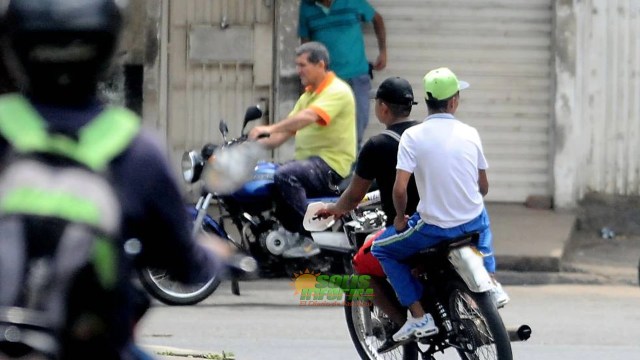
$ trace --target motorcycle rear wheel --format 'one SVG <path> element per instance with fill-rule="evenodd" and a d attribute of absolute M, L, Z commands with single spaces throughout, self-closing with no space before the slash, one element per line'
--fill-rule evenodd
<path fill-rule="evenodd" d="M 418 360 L 418 348 L 415 342 L 397 348 L 391 351 L 381 354 L 377 352 L 378 347 L 382 345 L 386 336 L 384 332 L 385 323 L 392 321 L 380 310 L 374 304 L 368 307 L 344 305 L 346 320 L 349 332 L 353 343 L 361 359 L 366 360 L 382 359 L 389 360 L 393 359 L 404 360 Z M 366 334 L 365 325 L 365 321 L 371 320 L 372 326 L 372 334 Z"/>
<path fill-rule="evenodd" d="M 472 293 L 462 281 L 453 281 L 449 289 L 449 298 L 448 309 L 456 335 L 456 344 L 463 349 L 457 349 L 461 359 L 466 360 L 513 360 L 511 345 L 507 331 L 499 314 L 488 292 L 482 293 Z"/>
<path fill-rule="evenodd" d="M 216 290 L 220 283 L 220 277 L 217 273 L 208 281 L 196 284 L 185 284 L 172 280 L 166 271 L 162 270 L 147 268 L 141 268 L 138 271 L 140 281 L 144 288 L 156 299 L 165 304 L 180 306 L 194 305 L 202 301 L 211 295 Z M 215 230 L 205 224 L 203 227 L 203 231 L 214 234 L 219 235 Z"/>

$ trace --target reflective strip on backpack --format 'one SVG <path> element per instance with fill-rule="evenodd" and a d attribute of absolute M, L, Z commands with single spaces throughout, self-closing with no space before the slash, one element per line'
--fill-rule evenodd
<path fill-rule="evenodd" d="M 20 95 L 12 94 L 0 97 L 0 132 L 12 145 L 19 152 L 25 153 L 32 152 L 41 152 L 59 155 L 72 159 L 96 171 L 105 170 L 110 161 L 126 149 L 139 130 L 140 126 L 137 115 L 126 109 L 113 107 L 106 109 L 90 122 L 79 130 L 78 141 L 60 134 L 49 134 L 46 129 L 46 123 L 26 99 Z"/>
<path fill-rule="evenodd" d="M 19 188 L 7 194 L 0 201 L 0 212 L 14 214 L 19 213 L 62 218 L 70 221 L 84 223 L 96 226 L 100 225 L 101 214 L 98 208 L 92 201 L 66 193 L 48 191 L 45 189 Z"/>
<path fill-rule="evenodd" d="M 0 177 L 0 213 L 9 214 L 32 214 L 40 216 L 49 216 L 91 225 L 109 234 L 117 232 L 121 224 L 121 209 L 119 201 L 107 179 L 100 175 L 83 168 L 77 167 L 67 168 L 63 171 L 59 168 L 34 159 L 25 159 L 7 164 Z"/>
<path fill-rule="evenodd" d="M 103 287 L 106 288 L 111 288 L 117 283 L 117 263 L 118 255 L 113 243 L 106 238 L 98 237 L 93 248 L 93 260 L 94 268 Z"/>

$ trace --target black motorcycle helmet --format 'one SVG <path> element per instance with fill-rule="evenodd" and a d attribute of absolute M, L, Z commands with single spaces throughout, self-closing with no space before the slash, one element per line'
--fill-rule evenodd
<path fill-rule="evenodd" d="M 74 103 L 84 101 L 95 96 L 98 82 L 108 69 L 117 46 L 119 37 L 123 24 L 123 1 L 113 0 L 10 0 L 3 17 L 4 36 L 3 49 L 9 71 L 17 80 L 26 93 L 40 101 L 51 103 Z"/>

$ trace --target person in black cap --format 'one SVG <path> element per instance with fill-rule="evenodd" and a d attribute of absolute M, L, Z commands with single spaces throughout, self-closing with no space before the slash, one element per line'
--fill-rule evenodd
<path fill-rule="evenodd" d="M 375 114 L 379 121 L 386 126 L 386 130 L 368 140 L 363 146 L 359 154 L 354 175 L 347 189 L 335 204 L 329 204 L 316 214 L 322 217 L 334 216 L 338 217 L 354 209 L 364 197 L 375 179 L 380 191 L 382 209 L 387 216 L 387 226 L 392 225 L 396 212 L 393 205 L 392 194 L 395 178 L 398 146 L 400 137 L 406 129 L 420 122 L 409 119 L 413 104 L 417 104 L 414 100 L 412 88 L 408 81 L 399 77 L 390 77 L 383 81 L 375 94 Z M 370 252 L 372 243 L 382 230 L 367 239 L 353 259 L 353 264 L 357 273 L 371 276 L 371 285 L 374 290 L 374 303 L 392 319 L 398 328 L 406 321 L 406 310 L 401 307 L 393 291 L 379 262 Z M 408 187 L 407 213 L 415 212 L 419 199 L 415 183 L 412 179 Z M 390 351 L 398 345 L 389 337 L 377 351 L 381 352 Z"/>

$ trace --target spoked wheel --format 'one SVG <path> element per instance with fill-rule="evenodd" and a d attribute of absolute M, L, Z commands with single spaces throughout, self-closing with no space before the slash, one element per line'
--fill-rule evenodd
<path fill-rule="evenodd" d="M 418 360 L 418 349 L 416 344 L 412 343 L 382 354 L 378 354 L 377 350 L 384 342 L 387 336 L 387 332 L 392 328 L 390 319 L 375 306 L 344 306 L 345 314 L 348 328 L 351 338 L 358 353 L 361 359 L 366 360 L 381 359 L 390 360 L 394 359 L 401 360 Z"/>
<path fill-rule="evenodd" d="M 449 299 L 449 310 L 456 335 L 452 342 L 456 347 L 461 358 L 467 360 L 512 360 L 512 352 L 509 337 L 499 314 L 488 293 L 472 293 L 463 282 L 457 281 L 451 284 Z"/>
<path fill-rule="evenodd" d="M 140 280 L 144 287 L 153 297 L 162 302 L 169 305 L 193 305 L 198 303 L 210 296 L 216 289 L 220 283 L 217 275 L 205 282 L 196 284 L 185 284 L 172 280 L 170 276 L 163 270 L 158 270 L 147 268 L 139 270 Z"/>
<path fill-rule="evenodd" d="M 145 289 L 156 299 L 168 305 L 193 305 L 202 301 L 211 295 L 216 290 L 220 283 L 220 275 L 216 274 L 206 282 L 195 284 L 184 284 L 173 280 L 164 270 L 160 270 L 148 268 L 140 268 L 138 272 L 140 280 Z M 210 233 L 217 234 L 214 229 L 205 226 L 203 230 Z"/>

